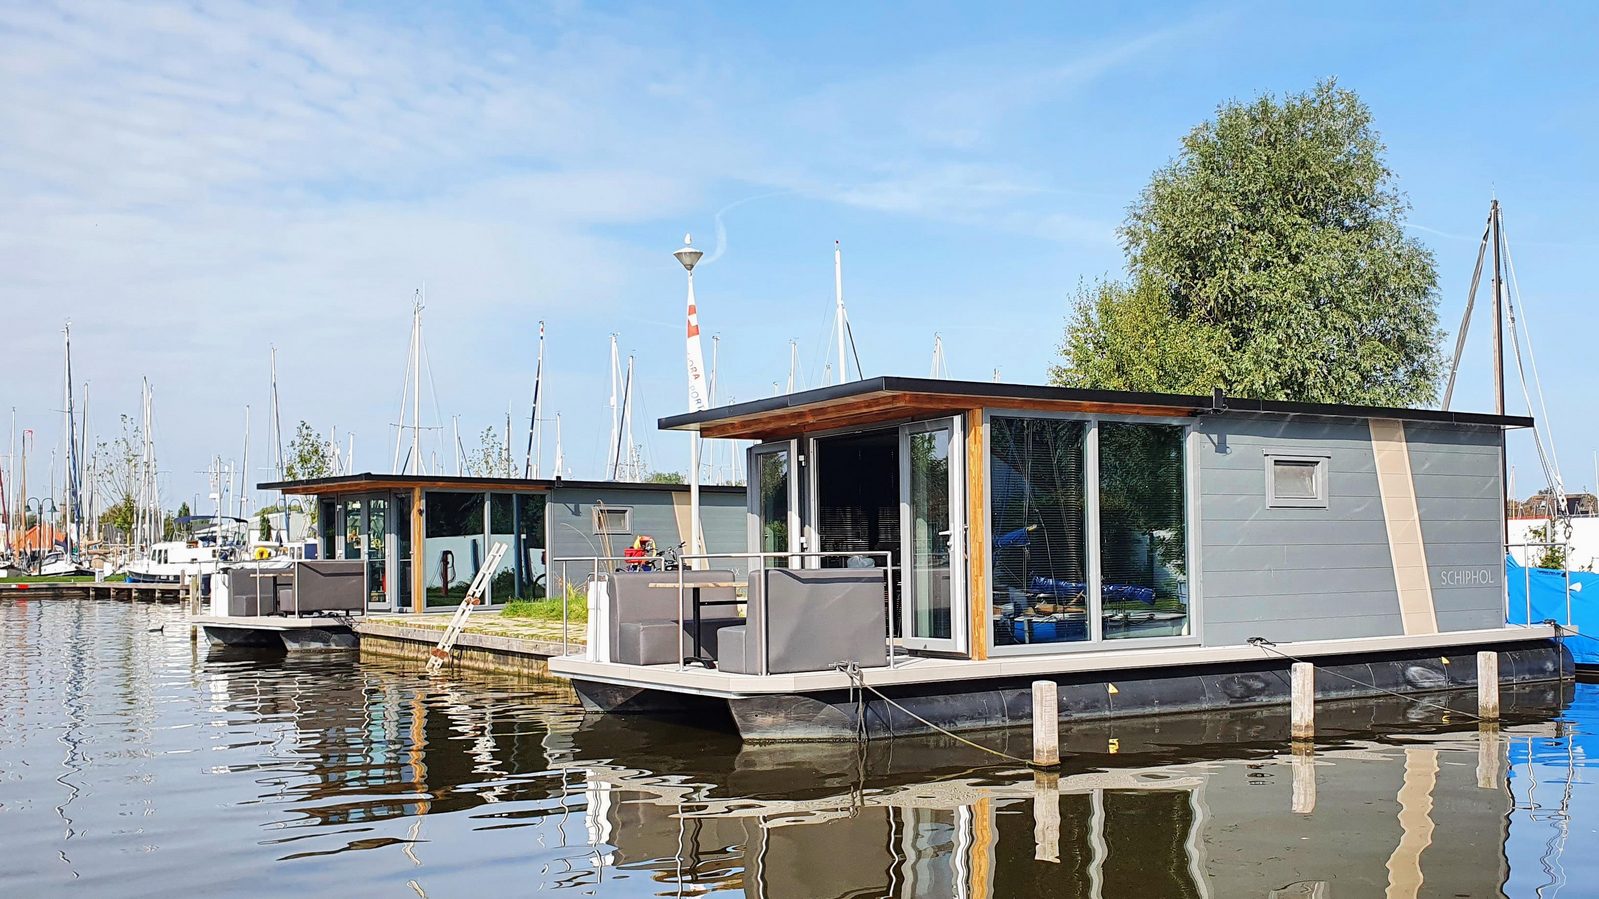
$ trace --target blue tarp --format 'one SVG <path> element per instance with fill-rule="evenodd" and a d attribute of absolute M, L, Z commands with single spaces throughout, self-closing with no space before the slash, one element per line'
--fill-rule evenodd
<path fill-rule="evenodd" d="M 1531 624 L 1551 620 L 1561 624 L 1567 624 L 1567 577 L 1570 579 L 1570 625 L 1583 635 L 1567 639 L 1566 644 L 1577 664 L 1599 666 L 1599 572 L 1568 572 L 1550 569 L 1522 567 L 1512 557 L 1506 557 L 1509 624 L 1528 624 L 1528 595 L 1530 587 Z"/>

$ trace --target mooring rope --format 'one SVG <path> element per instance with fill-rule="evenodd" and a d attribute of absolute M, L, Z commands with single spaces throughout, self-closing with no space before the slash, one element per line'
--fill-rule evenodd
<path fill-rule="evenodd" d="M 868 692 L 926 726 L 965 745 L 1027 767 L 1034 767 L 1030 761 L 972 741 L 931 722 L 902 705 L 866 683 L 860 665 L 853 661 L 835 663 L 834 668 L 846 674 L 851 683 L 851 696 L 857 703 L 857 739 L 864 742 L 868 738 L 865 720 L 865 706 L 863 692 Z"/>
<path fill-rule="evenodd" d="M 1463 715 L 1479 721 L 1487 720 L 1473 713 L 1426 700 L 1413 695 L 1390 690 L 1345 674 L 1329 667 L 1316 669 L 1364 687 L 1424 706 L 1428 706 L 1449 713 Z M 1309 663 L 1309 661 L 1289 654 L 1275 648 L 1276 644 L 1262 637 L 1250 637 L 1247 642 L 1263 650 L 1293 661 Z"/>

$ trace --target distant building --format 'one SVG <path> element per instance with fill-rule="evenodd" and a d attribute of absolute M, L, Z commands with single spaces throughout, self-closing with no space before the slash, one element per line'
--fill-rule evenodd
<path fill-rule="evenodd" d="M 559 559 L 618 557 L 641 536 L 650 536 L 660 550 L 674 549 L 690 536 L 689 487 L 680 484 L 403 475 L 363 474 L 260 484 L 260 489 L 306 498 L 316 513 L 311 538 L 317 558 L 365 561 L 368 612 L 444 610 L 458 604 L 494 542 L 505 542 L 510 548 L 490 580 L 487 603 L 496 607 L 513 598 L 539 598 L 588 578 L 594 564 L 558 564 Z M 707 552 L 744 552 L 748 517 L 743 487 L 702 486 L 701 519 Z M 420 606 L 411 600 L 420 593 L 427 598 Z M 281 515 L 274 515 L 273 527 L 280 527 Z"/>

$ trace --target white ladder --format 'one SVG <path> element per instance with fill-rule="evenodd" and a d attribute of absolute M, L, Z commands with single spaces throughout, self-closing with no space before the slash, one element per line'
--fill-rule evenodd
<path fill-rule="evenodd" d="M 473 607 L 483 602 L 482 596 L 507 549 L 505 542 L 497 542 L 490 549 L 487 558 L 480 567 L 470 584 L 466 594 L 458 607 L 437 646 L 431 650 L 425 671 L 430 674 L 439 672 L 464 628 Z"/>

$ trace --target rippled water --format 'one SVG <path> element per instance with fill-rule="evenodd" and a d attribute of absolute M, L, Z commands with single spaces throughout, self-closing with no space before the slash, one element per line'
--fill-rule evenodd
<path fill-rule="evenodd" d="M 1599 892 L 1599 791 L 1589 750 L 1599 751 L 1599 686 L 1519 692 L 1504 727 L 1481 732 L 1468 716 L 1406 703 L 1330 707 L 1319 715 L 1326 736 L 1311 755 L 1287 751 L 1285 711 L 1068 727 L 1069 765 L 1058 781 L 1003 767 L 959 744 L 924 739 L 852 746 L 744 747 L 726 734 L 618 718 L 584 718 L 561 687 L 490 678 L 427 680 L 410 667 L 359 662 L 353 655 L 244 654 L 195 646 L 175 609 L 96 602 L 0 601 L 0 895 L 504 896 L 556 890 L 576 895 L 671 896 L 717 892 L 761 897 L 982 896 L 1583 896 Z M 1026 734 L 982 738 L 1021 752 Z"/>

